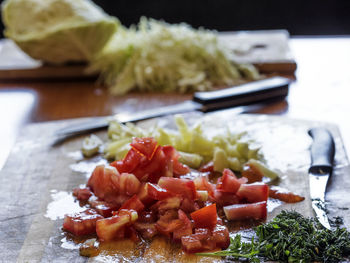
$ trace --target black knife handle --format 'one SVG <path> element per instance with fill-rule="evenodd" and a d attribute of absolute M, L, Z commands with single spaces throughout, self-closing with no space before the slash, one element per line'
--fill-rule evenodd
<path fill-rule="evenodd" d="M 265 79 L 252 82 L 229 88 L 214 91 L 206 92 L 198 92 L 194 93 L 193 100 L 200 103 L 204 105 L 215 104 L 222 104 L 227 106 L 246 105 L 265 101 L 266 99 L 270 99 L 275 97 L 282 98 L 286 97 L 288 93 L 288 88 L 291 81 L 290 79 L 282 77 L 274 77 Z"/>
<path fill-rule="evenodd" d="M 309 135 L 313 138 L 313 142 L 311 146 L 311 161 L 310 172 L 317 172 L 321 171 L 327 173 L 331 173 L 334 159 L 335 151 L 335 146 L 333 138 L 330 132 L 325 128 L 313 128 L 308 131 Z"/>

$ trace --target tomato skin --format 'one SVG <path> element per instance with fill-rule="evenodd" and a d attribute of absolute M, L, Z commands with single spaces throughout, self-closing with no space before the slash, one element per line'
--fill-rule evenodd
<path fill-rule="evenodd" d="M 209 196 L 213 196 L 214 191 L 215 189 L 215 185 L 209 182 L 207 176 L 199 176 L 193 179 L 194 182 L 196 190 L 204 190 L 208 192 Z"/>
<path fill-rule="evenodd" d="M 212 228 L 216 225 L 217 221 L 217 214 L 216 205 L 214 202 L 214 204 L 207 206 L 204 207 L 190 214 L 191 218 L 194 220 L 195 226 L 195 227 L 200 228 Z"/>
<path fill-rule="evenodd" d="M 267 201 L 269 193 L 269 188 L 266 184 L 256 182 L 258 183 L 248 184 L 242 184 L 236 194 L 240 198 L 247 201 L 247 202 L 252 203 L 264 201 Z"/>
<path fill-rule="evenodd" d="M 227 206 L 224 207 L 224 212 L 228 220 L 239 220 L 250 219 L 261 220 L 265 220 L 267 215 L 267 205 L 266 201 L 262 201 L 264 202 L 260 202 L 248 204 L 238 204 Z"/>
<path fill-rule="evenodd" d="M 124 237 L 125 226 L 127 226 L 136 221 L 138 216 L 136 211 L 128 210 L 120 210 L 117 215 L 112 216 L 112 217 L 101 219 L 96 222 L 96 231 L 97 235 L 101 241 L 110 241 L 119 238 Z"/>
<path fill-rule="evenodd" d="M 73 191 L 73 195 L 77 197 L 76 198 L 80 201 L 87 201 L 93 194 L 89 188 L 87 187 L 85 188 L 74 188 Z"/>
<path fill-rule="evenodd" d="M 179 211 L 178 209 L 178 216 L 181 223 L 180 227 L 176 228 L 173 233 L 173 239 L 176 241 L 180 241 L 183 236 L 191 235 L 192 233 L 192 225 L 190 220 L 184 212 L 180 209 Z"/>
<path fill-rule="evenodd" d="M 213 201 L 219 206 L 224 206 L 234 204 L 238 204 L 240 200 L 237 196 L 236 194 L 223 192 L 218 190 L 215 190 L 213 194 L 213 196 L 212 201 Z"/>
<path fill-rule="evenodd" d="M 200 172 L 204 172 L 213 173 L 214 171 L 214 163 L 215 162 L 211 161 L 201 167 L 199 169 Z"/>
<path fill-rule="evenodd" d="M 173 196 L 174 195 L 165 189 L 156 184 L 148 183 L 147 184 L 147 192 L 149 197 L 155 200 L 163 200 L 165 199 Z"/>
<path fill-rule="evenodd" d="M 103 165 L 98 165 L 94 170 L 87 183 L 87 185 L 93 192 L 97 197 L 103 200 L 112 202 L 115 197 L 119 195 L 119 192 L 116 186 L 112 183 L 114 179 L 116 179 L 119 174 L 117 170 L 113 167 L 106 167 Z"/>
<path fill-rule="evenodd" d="M 137 195 L 133 195 L 130 199 L 125 202 L 124 203 L 120 208 L 120 210 L 125 209 L 130 210 L 134 210 L 139 213 L 140 212 L 145 208 L 144 204 L 141 202 Z"/>
<path fill-rule="evenodd" d="M 213 240 L 215 241 L 216 245 L 216 247 L 218 247 L 222 249 L 226 249 L 230 245 L 230 241 L 229 232 L 226 226 L 218 224 L 217 224 L 213 230 L 212 231 Z"/>
<path fill-rule="evenodd" d="M 275 198 L 287 203 L 294 203 L 302 201 L 306 198 L 303 197 L 293 193 L 286 189 L 280 187 L 274 186 L 270 186 L 269 191 L 269 197 Z"/>
<path fill-rule="evenodd" d="M 64 217 L 63 229 L 69 232 L 70 232 L 76 236 L 79 236 L 91 234 L 95 233 L 95 229 L 96 223 L 99 219 L 103 219 L 103 217 L 94 210 L 92 209 L 88 209 L 79 213 L 69 214 Z"/>
<path fill-rule="evenodd" d="M 173 170 L 172 171 L 175 176 L 178 176 L 186 174 L 190 172 L 190 171 L 189 167 L 183 164 L 178 161 L 179 157 L 179 153 L 177 152 L 173 146 L 167 145 L 162 147 L 163 149 L 163 151 L 168 161 L 167 165 L 169 170 Z"/>
<path fill-rule="evenodd" d="M 132 148 L 133 148 L 137 151 L 142 155 L 147 157 L 148 160 L 151 160 L 157 149 L 158 145 L 157 141 L 152 137 L 146 137 L 144 138 L 133 138 L 132 143 L 130 144 Z"/>
<path fill-rule="evenodd" d="M 174 194 L 182 196 L 182 197 L 187 198 L 191 200 L 195 200 L 197 195 L 194 183 L 192 180 L 176 178 L 165 177 L 161 177 L 158 182 L 158 185 L 163 188 Z"/>
<path fill-rule="evenodd" d="M 114 204 L 99 200 L 94 196 L 91 196 L 88 202 L 92 208 L 93 208 L 101 215 L 105 218 L 111 216 L 113 212 L 114 211 L 118 210 L 119 206 Z"/>
<path fill-rule="evenodd" d="M 223 173 L 222 177 L 220 177 L 216 185 L 216 189 L 217 189 L 220 191 L 230 193 L 236 193 L 240 187 L 241 185 L 240 181 L 236 178 L 235 174 L 230 170 L 225 168 L 223 172 Z"/>

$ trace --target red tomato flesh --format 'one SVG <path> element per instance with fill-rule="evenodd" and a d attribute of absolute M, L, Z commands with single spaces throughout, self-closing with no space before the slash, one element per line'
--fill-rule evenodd
<path fill-rule="evenodd" d="M 195 186 L 193 181 L 188 179 L 173 178 L 167 177 L 161 177 L 158 182 L 158 185 L 163 188 L 174 194 L 187 198 L 191 200 L 195 200 L 196 196 L 196 191 Z"/>
<path fill-rule="evenodd" d="M 278 199 L 284 202 L 289 203 L 294 203 L 299 202 L 304 200 L 305 198 L 299 195 L 293 193 L 286 189 L 279 187 L 275 186 L 271 186 L 269 189 L 269 196 L 273 198 Z"/>
<path fill-rule="evenodd" d="M 151 137 L 147 137 L 149 138 L 133 138 L 132 143 L 130 144 L 132 148 L 136 149 L 142 155 L 146 156 L 148 160 L 151 160 L 153 157 L 155 153 L 158 146 L 158 145 L 157 141 L 153 138 Z"/>
<path fill-rule="evenodd" d="M 269 193 L 269 186 L 263 183 L 254 183 L 252 184 L 242 184 L 237 192 L 237 196 L 242 199 L 246 200 L 249 203 L 261 202 L 262 201 L 267 201 Z"/>
<path fill-rule="evenodd" d="M 231 193 L 236 193 L 240 187 L 241 185 L 241 183 L 240 182 L 232 171 L 228 169 L 224 169 L 222 177 L 220 178 L 219 179 L 217 184 L 216 187 L 219 191 Z"/>
<path fill-rule="evenodd" d="M 224 207 L 224 212 L 228 220 L 242 220 L 247 219 L 262 220 L 266 219 L 267 213 L 267 205 L 266 201 L 261 202 L 248 204 L 236 204 Z"/>
<path fill-rule="evenodd" d="M 74 234 L 74 235 L 79 236 L 85 235 L 92 234 L 96 232 L 96 221 L 104 218 L 94 210 L 92 209 L 87 209 L 87 210 L 77 213 L 67 215 L 66 214 L 64 218 L 63 229 Z"/>
<path fill-rule="evenodd" d="M 216 225 L 217 221 L 217 214 L 216 205 L 214 202 L 214 204 L 204 207 L 192 213 L 191 212 L 191 217 L 194 221 L 195 225 L 195 227 L 213 228 Z"/>
<path fill-rule="evenodd" d="M 125 209 L 130 210 L 134 210 L 139 213 L 140 212 L 143 210 L 144 210 L 145 207 L 138 197 L 139 196 L 135 195 L 128 200 L 120 207 L 120 210 Z"/>

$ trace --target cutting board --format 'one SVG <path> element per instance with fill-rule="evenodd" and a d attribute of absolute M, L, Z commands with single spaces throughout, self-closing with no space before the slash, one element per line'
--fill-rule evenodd
<path fill-rule="evenodd" d="M 219 40 L 227 45 L 232 51 L 232 59 L 238 63 L 251 63 L 255 65 L 261 73 L 278 73 L 292 75 L 296 69 L 296 64 L 292 55 L 288 44 L 289 36 L 288 32 L 284 30 L 268 30 L 264 31 L 246 31 L 219 33 Z M 56 66 L 48 65 L 44 64 L 40 61 L 34 60 L 21 51 L 11 40 L 5 39 L 0 41 L 0 80 L 37 79 L 75 79 L 96 78 L 96 75 L 88 74 L 85 72 L 86 64 L 76 64 Z"/>
<path fill-rule="evenodd" d="M 89 159 L 82 158 L 80 151 L 82 137 L 73 139 L 55 147 L 51 146 L 55 138 L 52 134 L 56 129 L 81 122 L 87 119 L 69 120 L 32 124 L 23 129 L 0 175 L 0 202 L 2 209 L 0 216 L 0 231 L 1 261 L 6 262 L 104 262 L 171 262 L 219 262 L 220 258 L 197 257 L 183 253 L 179 247 L 162 238 L 157 238 L 151 243 L 141 246 L 126 240 L 104 245 L 105 252 L 94 258 L 86 258 L 79 255 L 78 246 L 61 230 L 64 214 L 80 207 L 74 202 L 71 192 L 73 188 L 86 183 L 88 177 L 97 163 L 106 162 L 99 156 Z M 307 198 L 302 202 L 294 204 L 273 203 L 270 199 L 268 221 L 283 209 L 294 209 L 306 216 L 312 215 L 309 193 L 307 170 L 310 161 L 308 149 L 311 141 L 306 131 L 311 127 L 322 126 L 329 128 L 335 139 L 336 147 L 335 168 L 326 195 L 330 217 L 343 216 L 346 227 L 350 227 L 349 203 L 347 198 L 350 187 L 350 167 L 337 126 L 325 123 L 297 120 L 261 115 L 236 115 L 231 111 L 223 111 L 207 115 L 189 114 L 184 115 L 189 123 L 200 121 L 204 126 L 206 132 L 212 133 L 228 124 L 230 129 L 240 131 L 244 130 L 260 145 L 269 166 L 279 171 L 281 178 L 280 185 Z M 157 119 L 159 126 L 174 127 L 174 121 L 172 117 Z M 144 127 L 153 126 L 156 120 L 151 120 L 138 123 Z M 234 223 L 230 225 L 231 235 L 238 231 Z M 241 226 L 240 231 L 243 235 L 249 234 L 249 230 Z M 105 139 L 107 133 L 103 131 L 97 134 Z"/>

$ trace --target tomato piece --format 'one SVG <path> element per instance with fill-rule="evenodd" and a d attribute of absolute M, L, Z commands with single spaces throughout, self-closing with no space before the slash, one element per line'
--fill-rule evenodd
<path fill-rule="evenodd" d="M 110 164 L 112 166 L 116 168 L 119 172 L 120 173 L 129 173 L 133 172 L 138 165 L 143 161 L 146 159 L 146 158 L 139 153 L 139 152 L 132 148 L 132 149 L 129 150 L 125 157 L 121 160 L 115 161 Z"/>
<path fill-rule="evenodd" d="M 173 196 L 157 202 L 152 208 L 157 208 L 158 212 L 162 212 L 168 210 L 175 209 L 179 209 L 181 204 L 182 199 L 181 198 L 177 196 Z"/>
<path fill-rule="evenodd" d="M 176 194 L 182 196 L 191 200 L 195 200 L 196 196 L 196 191 L 194 183 L 192 180 L 176 178 L 162 177 L 158 180 L 158 185 L 163 188 L 174 194 Z"/>
<path fill-rule="evenodd" d="M 164 235 L 169 236 L 170 236 L 173 231 L 178 228 L 181 227 L 182 223 L 182 221 L 178 219 L 178 212 L 174 210 L 167 210 L 164 214 L 160 216 L 159 220 L 157 221 L 155 226 L 158 231 Z"/>
<path fill-rule="evenodd" d="M 157 231 L 156 224 L 154 223 L 149 223 L 135 222 L 134 226 L 136 230 L 140 233 L 142 237 L 146 239 L 150 239 L 154 237 L 154 236 L 158 234 L 158 229 Z"/>
<path fill-rule="evenodd" d="M 190 253 L 194 253 L 203 251 L 202 246 L 202 244 L 199 238 L 194 234 L 190 235 L 181 237 L 182 248 L 185 252 Z"/>
<path fill-rule="evenodd" d="M 147 223 L 155 223 L 157 219 L 157 216 L 155 212 L 151 211 L 142 211 L 139 213 L 139 217 L 138 221 L 140 222 Z"/>
<path fill-rule="evenodd" d="M 184 198 L 181 203 L 180 208 L 182 210 L 186 212 L 186 213 L 190 213 L 199 209 L 199 207 L 197 203 L 193 200 L 187 199 L 189 198 Z"/>
<path fill-rule="evenodd" d="M 213 196 L 214 191 L 215 189 L 215 185 L 209 182 L 207 176 L 203 175 L 204 176 L 199 176 L 193 179 L 196 189 L 197 190 L 204 190 L 208 192 L 209 196 Z"/>
<path fill-rule="evenodd" d="M 110 241 L 116 239 L 118 236 L 118 232 L 124 231 L 124 227 L 137 220 L 137 212 L 135 211 L 121 210 L 120 211 L 117 215 L 107 218 L 101 219 L 96 222 L 96 233 L 100 240 L 105 241 Z M 124 236 L 124 232 L 123 232 L 123 236 Z"/>
<path fill-rule="evenodd" d="M 103 200 L 111 202 L 119 195 L 119 191 L 117 187 L 113 184 L 113 182 L 119 175 L 118 171 L 113 167 L 106 167 L 103 165 L 98 165 L 94 170 L 88 181 L 87 186 L 90 187 L 94 194 L 99 198 Z"/>
<path fill-rule="evenodd" d="M 136 149 L 138 152 L 147 157 L 148 160 L 151 160 L 156 151 L 158 144 L 156 140 L 152 137 L 148 137 L 143 138 L 133 138 L 132 143 L 130 144 L 132 148 Z"/>
<path fill-rule="evenodd" d="M 148 183 L 147 184 L 147 192 L 149 197 L 156 200 L 163 200 L 169 197 L 173 196 L 174 195 L 165 189 L 156 184 Z"/>
<path fill-rule="evenodd" d="M 221 178 L 220 177 L 216 185 L 216 189 L 220 190 L 219 191 L 231 193 L 236 193 L 240 187 L 241 185 L 240 181 L 237 178 L 233 172 L 229 169 L 224 168 L 226 169 L 223 170 L 223 174 Z"/>
<path fill-rule="evenodd" d="M 226 226 L 218 224 L 217 223 L 215 227 L 212 231 L 212 236 L 214 241 L 216 245 L 216 247 L 218 247 L 222 249 L 226 249 L 230 245 L 230 241 L 229 232 Z"/>
<path fill-rule="evenodd" d="M 135 243 L 140 241 L 140 237 L 139 237 L 138 233 L 134 227 L 135 226 L 129 226 L 125 227 L 125 230 L 124 237 L 131 239 Z"/>
<path fill-rule="evenodd" d="M 192 234 L 192 227 L 190 219 L 187 216 L 181 209 L 179 210 L 178 211 L 178 215 L 179 219 L 181 222 L 181 226 L 175 229 L 173 233 L 173 239 L 179 242 L 182 236 L 186 236 Z"/>
<path fill-rule="evenodd" d="M 191 217 L 194 221 L 195 225 L 195 227 L 198 227 L 211 228 L 215 226 L 217 222 L 217 214 L 216 205 L 214 202 L 214 204 L 204 207 L 192 213 L 191 212 Z"/>
<path fill-rule="evenodd" d="M 77 199 L 81 201 L 87 201 L 93 194 L 90 189 L 86 187 L 87 188 L 74 188 L 73 191 L 73 195 L 76 196 Z"/>
<path fill-rule="evenodd" d="M 168 161 L 168 169 L 172 170 L 174 175 L 178 176 L 186 174 L 190 172 L 190 170 L 188 166 L 181 163 L 178 160 L 180 156 L 178 152 L 176 151 L 174 147 L 167 145 L 168 146 L 163 146 L 163 151 Z"/>
<path fill-rule="evenodd" d="M 117 190 L 118 188 L 118 193 L 126 195 L 131 196 L 138 193 L 141 186 L 141 182 L 138 179 L 134 174 L 126 173 L 122 173 L 117 176 L 112 178 L 112 182 L 114 185 Z"/>
<path fill-rule="evenodd" d="M 213 173 L 214 171 L 214 163 L 215 162 L 211 161 L 201 167 L 199 169 L 200 172 L 204 172 Z"/>
<path fill-rule="evenodd" d="M 110 217 L 112 214 L 112 212 L 118 210 L 119 206 L 114 204 L 99 200 L 95 197 L 91 197 L 88 202 L 92 208 L 93 208 L 101 215 L 106 218 L 106 217 Z"/>
<path fill-rule="evenodd" d="M 236 194 L 240 198 L 245 200 L 250 203 L 260 202 L 263 201 L 267 201 L 269 193 L 269 186 L 263 183 L 254 183 L 252 184 L 242 184 Z"/>
<path fill-rule="evenodd" d="M 293 193 L 286 189 L 280 187 L 274 186 L 270 186 L 269 191 L 269 196 L 273 198 L 278 199 L 284 202 L 289 203 L 294 203 L 299 202 L 304 200 L 305 198 L 299 195 Z"/>
<path fill-rule="evenodd" d="M 215 190 L 213 194 L 213 196 L 212 201 L 217 202 L 215 203 L 219 206 L 223 206 L 228 205 L 235 204 L 239 203 L 239 199 L 236 194 L 223 192 L 218 190 Z"/>
<path fill-rule="evenodd" d="M 230 220 L 240 220 L 249 219 L 262 220 L 266 219 L 267 213 L 267 207 L 266 200 L 262 202 L 247 204 L 238 204 L 227 206 L 226 205 L 223 209 L 227 219 Z"/>
<path fill-rule="evenodd" d="M 91 234 L 95 233 L 96 220 L 103 219 L 103 217 L 94 210 L 92 209 L 88 209 L 81 212 L 65 215 L 63 225 L 63 229 L 74 234 L 74 235 L 79 236 Z"/>
<path fill-rule="evenodd" d="M 253 165 L 248 163 L 243 166 L 242 176 L 247 178 L 248 179 L 248 183 L 261 182 L 264 176 L 262 172 Z"/>
<path fill-rule="evenodd" d="M 130 210 L 134 210 L 139 213 L 141 211 L 145 208 L 144 204 L 141 202 L 137 195 L 133 195 L 130 199 L 125 202 L 120 208 L 120 210 L 125 209 Z"/>

